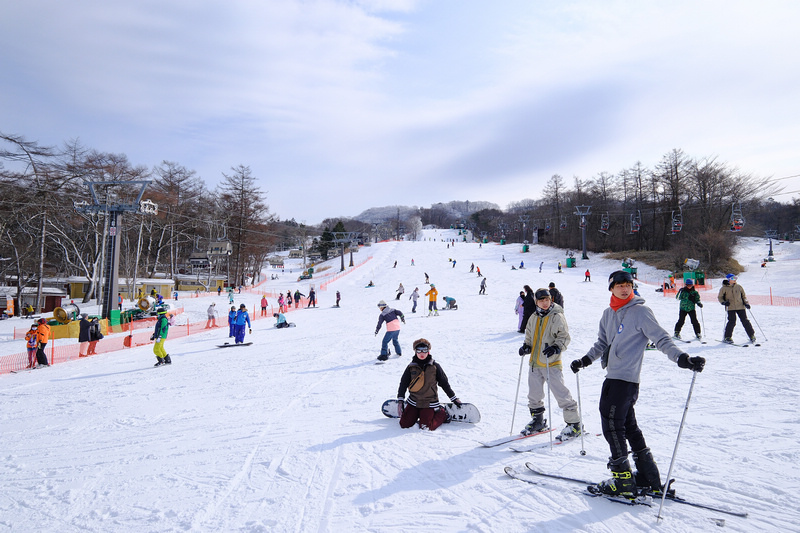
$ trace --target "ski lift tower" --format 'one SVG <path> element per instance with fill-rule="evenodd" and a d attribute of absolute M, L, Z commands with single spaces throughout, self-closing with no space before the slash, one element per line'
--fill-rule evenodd
<path fill-rule="evenodd" d="M 333 232 L 334 238 L 334 242 L 341 245 L 341 271 L 345 271 L 344 260 L 344 252 L 345 244 L 349 244 L 353 242 L 358 236 L 359 232 Z M 354 266 L 352 247 L 350 253 L 350 267 Z"/>
<path fill-rule="evenodd" d="M 523 243 L 526 243 L 525 235 L 526 231 L 526 226 L 530 219 L 530 215 L 519 215 L 519 220 L 522 224 L 522 239 Z"/>
<path fill-rule="evenodd" d="M 772 241 L 777 238 L 778 234 L 777 230 L 766 230 L 765 233 L 766 238 L 768 238 L 769 242 L 769 246 L 768 259 L 769 263 L 775 261 L 773 251 Z"/>
<path fill-rule="evenodd" d="M 104 267 L 103 274 L 102 317 L 110 320 L 112 311 L 116 311 L 117 324 L 119 320 L 117 304 L 118 286 L 118 273 L 120 242 L 118 238 L 119 218 L 122 213 L 129 212 L 140 212 L 150 214 L 157 212 L 157 206 L 151 202 L 142 202 L 142 198 L 145 188 L 152 180 L 141 180 L 139 181 L 85 181 L 91 195 L 92 203 L 83 201 L 74 203 L 75 211 L 83 213 L 105 213 L 108 217 L 108 233 L 106 238 Z M 105 187 L 104 201 L 99 198 L 96 189 L 99 186 Z M 136 194 L 136 186 L 140 187 Z M 129 200 L 125 202 L 126 195 Z M 135 199 L 130 198 L 135 195 Z"/>
<path fill-rule="evenodd" d="M 582 260 L 589 260 L 587 253 L 586 244 L 586 218 L 590 212 L 591 206 L 581 205 L 583 206 L 575 206 L 576 211 L 576 215 L 580 217 L 580 225 L 582 237 Z"/>

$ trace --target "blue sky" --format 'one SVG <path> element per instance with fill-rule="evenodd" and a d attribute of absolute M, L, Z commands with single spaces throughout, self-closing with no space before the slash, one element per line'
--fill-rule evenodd
<path fill-rule="evenodd" d="M 537 197 L 552 174 L 587 179 L 601 172 L 615 173 L 639 161 L 651 166 L 674 147 L 696 157 L 713 156 L 755 176 L 780 178 L 800 174 L 800 72 L 798 68 L 800 3 L 789 1 L 536 1 L 374 0 L 106 2 L 36 0 L 5 5 L 0 20 L 0 130 L 52 145 L 74 137 L 93 149 L 127 154 L 133 163 L 153 166 L 166 159 L 192 168 L 212 187 L 232 166 L 247 165 L 259 179 L 273 213 L 313 224 L 327 217 L 356 214 L 369 207 L 398 204 L 424 206 L 448 200 L 488 200 L 505 207 L 511 201 Z M 800 191 L 800 177 L 780 181 L 787 191 Z M 787 202 L 800 193 L 776 197 Z"/>

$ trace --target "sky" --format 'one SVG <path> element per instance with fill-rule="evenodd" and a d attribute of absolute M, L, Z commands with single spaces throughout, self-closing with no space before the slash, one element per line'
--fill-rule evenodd
<path fill-rule="evenodd" d="M 785 193 L 774 198 L 785 203 L 800 195 L 800 71 L 795 68 L 800 50 L 800 4 L 790 1 L 604 1 L 351 0 L 176 2 L 29 1 L 5 5 L 0 20 L 0 131 L 52 146 L 74 138 L 98 151 L 126 154 L 132 163 L 152 167 L 167 159 L 194 170 L 212 189 L 233 166 L 246 165 L 257 179 L 272 213 L 314 225 L 327 217 L 354 216 L 368 208 L 389 205 L 427 206 L 453 200 L 486 200 L 505 207 L 511 202 L 538 197 L 552 174 L 590 179 L 601 172 L 615 173 L 638 162 L 651 167 L 674 148 L 693 158 L 713 157 L 758 178 L 777 178 Z"/>

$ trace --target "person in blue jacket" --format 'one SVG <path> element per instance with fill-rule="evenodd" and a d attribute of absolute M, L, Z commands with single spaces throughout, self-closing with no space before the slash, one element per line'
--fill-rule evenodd
<path fill-rule="evenodd" d="M 231 306 L 228 316 L 229 330 L 229 338 L 233 338 L 235 335 L 235 321 L 237 313 L 235 306 Z"/>
<path fill-rule="evenodd" d="M 282 313 L 274 313 L 272 317 L 276 318 L 276 322 L 275 327 L 280 329 L 281 328 L 285 328 L 290 327 L 288 322 L 287 322 L 284 314 Z"/>
<path fill-rule="evenodd" d="M 235 331 L 235 343 L 239 344 L 244 342 L 245 332 L 245 324 L 247 325 L 250 333 L 252 333 L 252 328 L 249 316 L 245 304 L 240 304 L 240 308 L 237 312 L 234 320 L 235 324 L 234 333 Z"/>

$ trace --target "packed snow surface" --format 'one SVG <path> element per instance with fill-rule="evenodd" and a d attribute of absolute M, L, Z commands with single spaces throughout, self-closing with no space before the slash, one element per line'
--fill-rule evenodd
<path fill-rule="evenodd" d="M 266 532 L 443 531 L 521 532 L 526 531 L 719 531 L 797 531 L 800 460 L 797 361 L 799 307 L 753 305 L 759 348 L 721 345 L 724 311 L 714 299 L 721 280 L 715 279 L 702 313 L 706 343 L 680 344 L 688 353 L 708 358 L 705 370 L 697 376 L 672 473 L 678 493 L 691 500 L 749 513 L 744 519 L 667 502 L 657 524 L 658 507 L 626 506 L 581 494 L 581 486 L 555 480 L 535 486 L 506 477 L 504 465 L 524 472 L 526 460 L 549 472 L 599 481 L 607 477 L 608 446 L 600 434 L 598 403 L 604 372 L 598 363 L 578 373 L 586 440 L 526 453 L 511 452 L 508 447 L 482 448 L 479 443 L 520 431 L 528 420 L 525 376 L 517 399 L 521 340 L 513 307 L 521 286 L 544 287 L 552 280 L 563 293 L 572 342 L 562 356 L 567 363 L 582 356 L 596 339 L 599 317 L 609 301 L 606 278 L 620 263 L 594 255 L 560 274 L 555 271 L 565 252 L 537 245 L 522 254 L 520 245 L 445 243 L 458 232 L 427 230 L 422 241 L 381 243 L 361 250 L 357 256 L 373 258 L 319 292 L 319 308 L 298 310 L 286 315 L 298 327 L 276 331 L 270 319 L 255 322 L 249 348 L 217 349 L 228 338 L 222 329 L 165 342 L 174 364 L 159 368 L 147 346 L 0 377 L 0 531 L 262 531 Z M 403 428 L 380 412 L 382 401 L 396 397 L 399 380 L 419 336 L 431 340 L 433 358 L 443 366 L 458 397 L 479 407 L 483 420 L 477 424 L 450 423 L 433 432 Z M 636 415 L 665 479 L 693 377 L 659 351 L 647 351 Z M 738 279 L 749 295 L 800 296 L 800 243 L 775 244 L 776 262 L 759 267 L 769 247 L 763 239 L 744 239 L 736 255 L 748 269 Z M 375 337 L 380 299 L 405 312 L 407 322 L 400 332 L 403 356 L 375 365 L 384 329 Z M 664 328 L 671 332 L 678 315 L 678 301 L 654 291 L 664 273 L 640 264 L 640 291 Z M 416 286 L 425 293 L 425 271 L 440 293 L 458 299 L 458 309 L 427 318 L 424 298 L 414 315 L 408 297 Z M 226 310 L 224 296 L 183 300 L 187 317 L 202 319 L 211 300 Z M 296 281 L 296 270 L 266 284 L 271 290 L 306 289 L 318 280 Z M 478 295 L 480 279 L 468 270 L 473 262 L 487 279 L 487 295 Z M 564 422 L 555 402 L 547 416 L 559 430 Z M 4 353 L 23 351 L 22 341 L 4 340 Z M 235 296 L 256 313 L 257 295 Z M 564 380 L 576 397 L 576 376 L 566 369 Z M 18 319 L 0 323 L 5 340 Z M 333 308 L 335 290 L 342 291 L 342 308 Z M 736 325 L 734 341 L 745 341 L 742 325 Z M 407 292 L 398 302 L 394 297 L 401 281 Z M 593 281 L 583 282 L 588 267 Z"/>

